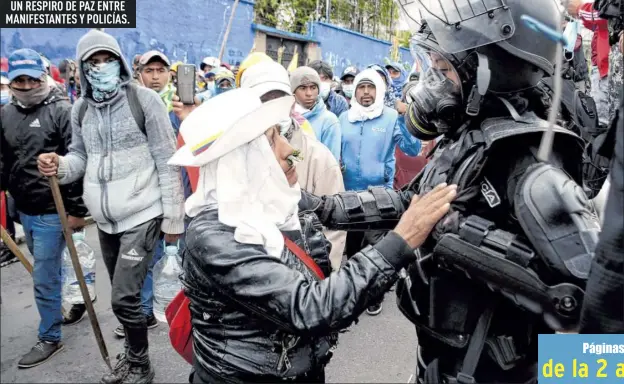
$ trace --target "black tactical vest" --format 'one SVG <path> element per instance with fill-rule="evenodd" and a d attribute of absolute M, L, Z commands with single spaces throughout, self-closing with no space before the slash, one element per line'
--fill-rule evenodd
<path fill-rule="evenodd" d="M 483 284 L 469 279 L 439 263 L 433 251 L 441 228 L 437 228 L 419 251 L 421 262 L 412 264 L 407 272 L 407 278 L 400 281 L 397 287 L 397 298 L 400 311 L 416 325 L 419 345 L 419 378 L 429 383 L 462 381 L 462 369 L 467 365 L 478 365 L 477 373 L 469 373 L 479 382 L 526 382 L 537 375 L 535 370 L 537 333 L 552 333 L 537 317 L 520 309 L 510 300 L 506 300 Z M 496 150 L 501 144 L 512 145 L 527 135 L 542 135 L 548 124 L 531 113 L 525 113 L 518 122 L 507 117 L 486 119 L 477 126 L 467 127 L 452 140 L 442 139 L 428 164 L 408 187 L 420 194 L 429 191 L 442 182 L 458 185 L 458 195 L 448 219 L 458 214 L 464 217 L 475 215 L 491 221 L 498 227 L 521 235 L 521 229 L 514 225 L 508 197 L 499 188 L 512 175 L 500 174 L 483 174 L 489 163 L 500 160 L 491 156 L 502 156 Z M 470 338 L 484 338 L 482 353 L 470 348 Z M 575 134 L 561 127 L 555 127 L 556 133 L 575 141 L 580 139 Z M 575 174 L 572 178 L 579 179 L 581 175 Z M 445 232 L 454 225 L 446 225 Z M 477 335 L 485 329 L 486 335 Z"/>

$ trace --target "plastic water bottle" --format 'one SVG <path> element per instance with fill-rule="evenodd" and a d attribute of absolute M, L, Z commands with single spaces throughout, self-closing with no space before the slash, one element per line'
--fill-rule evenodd
<path fill-rule="evenodd" d="M 166 322 L 165 309 L 182 288 L 182 284 L 179 277 L 182 271 L 178 262 L 178 246 L 166 246 L 163 257 L 155 265 L 153 271 L 154 296 L 153 309 L 154 315 L 160 322 Z"/>
<path fill-rule="evenodd" d="M 95 265 L 96 261 L 94 251 L 85 241 L 85 232 L 75 232 L 72 236 L 89 294 L 91 299 L 95 298 L 95 278 L 96 270 Z M 62 253 L 63 261 L 63 300 L 68 303 L 73 304 L 84 304 L 84 302 L 68 248 L 66 247 Z"/>

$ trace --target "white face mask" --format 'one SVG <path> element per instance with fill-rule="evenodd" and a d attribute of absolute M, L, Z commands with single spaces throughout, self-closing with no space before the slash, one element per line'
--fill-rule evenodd
<path fill-rule="evenodd" d="M 296 103 L 294 108 L 296 112 L 298 112 L 300 114 L 304 114 L 310 111 L 310 110 L 302 106 L 298 103 Z"/>
<path fill-rule="evenodd" d="M 350 100 L 353 96 L 354 88 L 354 84 L 343 84 L 342 87 L 344 93 L 346 97 L 348 97 Z"/>
<path fill-rule="evenodd" d="M 321 82 L 319 92 L 320 96 L 324 99 L 322 100 L 327 100 L 328 97 L 331 89 L 331 83 L 325 82 Z"/>

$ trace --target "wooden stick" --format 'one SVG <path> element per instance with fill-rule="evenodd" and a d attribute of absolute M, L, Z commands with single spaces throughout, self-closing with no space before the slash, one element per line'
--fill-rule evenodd
<path fill-rule="evenodd" d="M 21 251 L 18 246 L 13 240 L 8 233 L 4 227 L 0 226 L 1 237 L 3 242 L 6 244 L 9 249 L 18 259 L 25 268 L 31 276 L 33 272 L 33 266 L 23 253 Z M 67 319 L 68 315 L 67 310 L 61 304 L 61 312 L 63 317 Z"/>
<path fill-rule="evenodd" d="M 69 225 L 57 177 L 52 175 L 49 179 L 51 189 L 58 214 L 62 225 L 67 247 L 69 251 L 74 269 L 91 324 L 100 352 L 108 368 L 112 371 L 112 368 L 109 355 L 93 305 L 88 290 L 72 236 L 72 230 Z"/>
<path fill-rule="evenodd" d="M 221 61 L 223 57 L 228 38 L 235 14 L 235 12 L 239 2 L 239 0 L 235 0 L 234 4 L 233 4 L 230 17 L 223 39 L 218 59 Z"/>
<path fill-rule="evenodd" d="M 28 273 L 32 275 L 33 267 L 31 263 L 21 251 L 18 246 L 13 240 L 5 229 L 5 228 L 0 226 L 1 236 L 2 241 L 7 245 L 9 249 L 19 260 L 26 269 Z"/>

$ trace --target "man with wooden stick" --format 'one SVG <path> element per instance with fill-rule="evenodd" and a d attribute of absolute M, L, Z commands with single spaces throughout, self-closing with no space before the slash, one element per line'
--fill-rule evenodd
<path fill-rule="evenodd" d="M 2 189 L 7 189 L 13 197 L 23 226 L 27 245 L 34 259 L 33 279 L 36 305 L 41 317 L 37 344 L 18 363 L 19 368 L 30 368 L 43 363 L 62 350 L 61 333 L 63 318 L 61 313 L 62 297 L 62 251 L 65 245 L 61 224 L 47 179 L 40 175 L 37 169 L 37 155 L 52 151 L 62 154 L 67 153 L 71 139 L 71 105 L 66 95 L 57 88 L 49 85 L 43 60 L 37 52 L 29 49 L 19 49 L 10 56 L 8 77 L 12 96 L 11 101 L 2 109 L 1 154 Z M 84 217 L 87 213 L 81 197 L 83 188 L 78 177 L 75 182 L 64 186 L 63 195 L 69 216 L 69 223 L 72 228 L 84 227 Z M 83 318 L 86 309 L 83 305 L 72 307 L 65 324 L 74 324 Z"/>
<path fill-rule="evenodd" d="M 112 291 L 111 298 L 113 312 L 124 328 L 126 346 L 124 354 L 118 355 L 118 362 L 113 372 L 103 377 L 102 383 L 150 383 L 156 375 L 149 359 L 147 325 L 146 318 L 141 308 L 140 294 L 161 230 L 167 243 L 175 243 L 184 231 L 184 212 L 182 186 L 179 168 L 166 163 L 175 151 L 175 138 L 164 104 L 155 91 L 132 84 L 132 72 L 115 38 L 101 31 L 92 30 L 82 37 L 77 44 L 80 76 L 83 80 L 82 97 L 76 103 L 72 112 L 73 139 L 66 157 L 50 152 L 39 156 L 39 170 L 46 176 L 58 175 L 61 185 L 85 176 L 84 199 L 97 225 L 102 255 L 111 280 Z"/>

